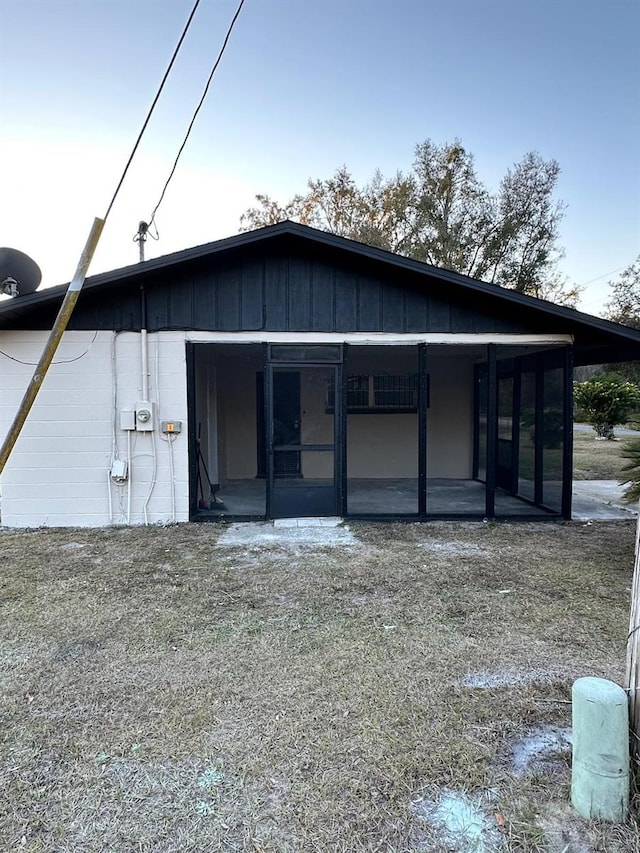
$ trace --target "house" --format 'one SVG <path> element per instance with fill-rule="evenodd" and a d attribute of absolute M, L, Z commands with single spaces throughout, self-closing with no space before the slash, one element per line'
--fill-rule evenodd
<path fill-rule="evenodd" d="M 13 527 L 163 523 L 175 521 L 338 515 L 365 518 L 571 518 L 572 421 L 573 365 L 640 359 L 640 333 L 588 315 L 294 223 L 286 222 L 89 278 L 40 393 L 0 480 L 2 525 Z M 0 302 L 0 436 L 6 435 L 67 288 L 57 287 Z"/>

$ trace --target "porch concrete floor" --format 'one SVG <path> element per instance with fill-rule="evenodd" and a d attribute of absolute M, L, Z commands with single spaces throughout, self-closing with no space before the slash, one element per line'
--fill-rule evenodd
<path fill-rule="evenodd" d="M 349 479 L 348 484 L 348 513 L 358 515 L 383 515 L 414 514 L 418 511 L 417 486 L 415 479 Z M 471 480 L 431 479 L 428 484 L 427 500 L 429 515 L 468 515 L 477 517 L 484 515 L 484 484 Z M 224 483 L 217 496 L 224 505 L 202 512 L 203 517 L 212 516 L 261 516 L 265 514 L 266 485 L 264 480 L 235 480 Z M 549 516 L 547 512 L 497 489 L 496 494 L 496 514 L 504 516 Z M 315 484 L 326 485 L 327 481 L 311 481 L 302 479 L 282 482 L 280 488 L 301 489 L 308 488 Z M 301 494 L 300 515 L 304 515 L 303 498 Z"/>

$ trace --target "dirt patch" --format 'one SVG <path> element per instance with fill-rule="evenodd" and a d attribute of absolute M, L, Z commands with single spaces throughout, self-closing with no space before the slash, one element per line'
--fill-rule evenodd
<path fill-rule="evenodd" d="M 504 670 L 469 673 L 461 681 L 462 686 L 481 690 L 537 683 L 548 684 L 560 678 L 562 680 L 566 679 L 566 673 L 562 674 L 548 670 L 520 670 L 514 669 L 508 670 Z"/>
<path fill-rule="evenodd" d="M 224 529 L 217 542 L 217 548 L 231 548 L 246 547 L 254 550 L 268 548 L 282 548 L 292 550 L 326 548 L 352 548 L 360 544 L 346 525 L 332 526 L 311 525 L 291 526 L 275 526 L 267 521 L 257 523 L 239 523 L 230 525 Z"/>
<path fill-rule="evenodd" d="M 491 808 L 491 795 L 470 795 L 445 788 L 435 800 L 422 799 L 412 802 L 412 814 L 418 826 L 416 837 L 413 842 L 414 849 L 423 851 L 432 850 L 434 841 L 439 845 L 445 845 L 446 850 L 458 853 L 499 853 L 507 849 L 504 837 L 496 820 L 495 807 Z"/>
<path fill-rule="evenodd" d="M 571 729 L 567 727 L 549 726 L 541 726 L 535 728 L 524 735 L 514 740 L 511 745 L 512 752 L 511 765 L 516 773 L 521 774 L 532 772 L 551 774 L 559 769 L 559 762 L 568 763 L 572 742 L 572 736 Z"/>
<path fill-rule="evenodd" d="M 433 554 L 440 554 L 446 556 L 477 556 L 483 554 L 483 549 L 479 546 L 473 543 L 456 541 L 435 541 L 432 540 L 418 544 L 420 547 Z"/>

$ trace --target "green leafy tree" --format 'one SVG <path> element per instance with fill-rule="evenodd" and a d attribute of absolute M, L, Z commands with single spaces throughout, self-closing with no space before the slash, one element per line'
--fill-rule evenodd
<path fill-rule="evenodd" d="M 576 384 L 574 388 L 574 398 L 577 405 L 586 413 L 587 422 L 595 429 L 597 438 L 610 440 L 615 438 L 614 431 L 615 425 L 625 422 L 634 408 L 638 404 L 640 396 L 637 386 L 615 373 L 608 372 L 596 375 L 590 379 Z"/>
<path fill-rule="evenodd" d="M 266 195 L 256 195 L 257 205 L 243 213 L 240 228 L 247 230 L 290 219 L 512 289 L 565 304 L 575 305 L 579 289 L 569 287 L 556 268 L 562 253 L 557 243 L 564 205 L 553 197 L 560 170 L 556 160 L 546 161 L 534 151 L 527 154 L 506 173 L 494 194 L 477 177 L 473 156 L 459 140 L 439 145 L 428 139 L 416 147 L 412 172 L 387 178 L 377 171 L 369 182 L 359 187 L 344 165 L 328 179 L 309 180 L 306 193 L 297 195 L 283 205 Z"/>

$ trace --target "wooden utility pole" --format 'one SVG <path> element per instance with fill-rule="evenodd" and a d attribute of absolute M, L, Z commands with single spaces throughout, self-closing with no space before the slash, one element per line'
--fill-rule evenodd
<path fill-rule="evenodd" d="M 140 221 L 137 235 L 132 239 L 139 244 L 139 262 L 145 262 L 145 253 L 144 248 L 149 229 L 149 224 L 144 221 Z"/>
<path fill-rule="evenodd" d="M 77 301 L 102 232 L 105 220 L 96 218 L 81 256 L 74 276 L 66 292 L 53 327 L 46 342 L 45 347 L 21 402 L 12 424 L 0 449 L 0 475 L 3 470 L 49 369 Z"/>

